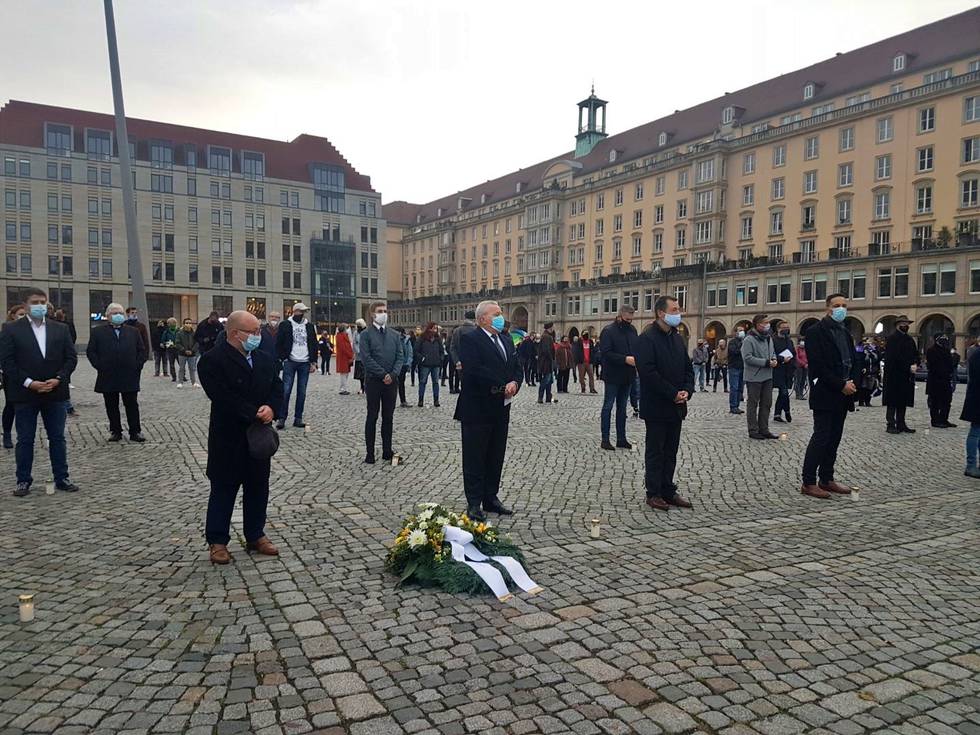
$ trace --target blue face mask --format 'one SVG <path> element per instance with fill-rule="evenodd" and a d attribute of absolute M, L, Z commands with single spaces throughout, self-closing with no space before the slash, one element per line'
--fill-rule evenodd
<path fill-rule="evenodd" d="M 834 321 L 839 323 L 844 321 L 847 315 L 847 308 L 842 306 L 833 308 L 831 312 L 831 317 Z"/>
<path fill-rule="evenodd" d="M 259 335 L 249 334 L 242 344 L 246 352 L 250 352 L 258 348 L 261 342 L 261 336 Z"/>
<path fill-rule="evenodd" d="M 505 323 L 505 318 L 501 315 L 497 315 L 492 319 L 491 324 L 494 329 L 498 332 L 500 332 L 504 329 Z"/>
<path fill-rule="evenodd" d="M 46 317 L 47 313 L 47 306 L 44 304 L 33 304 L 29 306 L 29 312 L 31 317 L 36 320 L 40 320 Z"/>
<path fill-rule="evenodd" d="M 681 323 L 682 319 L 682 314 L 665 314 L 664 320 L 669 326 L 674 328 L 678 327 Z"/>
<path fill-rule="evenodd" d="M 857 353 L 862 353 L 865 351 L 863 346 L 861 345 L 859 345 L 855 348 Z"/>
<path fill-rule="evenodd" d="M 118 313 L 115 313 L 110 316 L 110 321 L 112 325 L 116 326 L 120 326 L 126 321 L 126 317 L 122 314 Z"/>

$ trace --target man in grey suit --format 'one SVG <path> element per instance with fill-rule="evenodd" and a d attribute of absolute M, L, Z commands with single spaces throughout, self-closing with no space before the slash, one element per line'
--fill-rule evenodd
<path fill-rule="evenodd" d="M 371 306 L 372 324 L 360 334 L 360 359 L 364 367 L 367 410 L 365 429 L 366 455 L 364 462 L 372 465 L 375 461 L 375 448 L 376 428 L 379 410 L 381 414 L 382 459 L 389 462 L 394 456 L 392 440 L 394 407 L 396 403 L 398 379 L 404 359 L 404 353 L 401 339 L 395 330 L 387 327 L 387 308 L 385 302 L 374 302 Z"/>

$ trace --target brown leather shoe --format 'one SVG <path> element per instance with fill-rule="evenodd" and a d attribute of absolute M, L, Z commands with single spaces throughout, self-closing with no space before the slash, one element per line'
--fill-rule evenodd
<path fill-rule="evenodd" d="M 839 494 L 850 494 L 852 488 L 841 485 L 835 481 L 831 481 L 827 483 L 820 482 L 819 488 L 827 492 Z"/>
<path fill-rule="evenodd" d="M 646 498 L 646 505 L 653 509 L 658 510 L 669 511 L 670 505 L 666 501 L 659 497 L 650 497 Z"/>
<path fill-rule="evenodd" d="M 227 545 L 223 544 L 209 544 L 209 552 L 210 562 L 214 564 L 228 565 L 233 559 L 228 550 Z"/>
<path fill-rule="evenodd" d="M 830 493 L 815 485 L 801 485 L 801 492 L 802 494 L 821 499 L 827 499 L 831 497 Z"/>
<path fill-rule="evenodd" d="M 675 494 L 672 498 L 666 501 L 670 505 L 681 508 L 686 508 L 688 509 L 693 507 L 691 502 L 687 500 L 678 494 Z"/>
<path fill-rule="evenodd" d="M 248 552 L 256 552 L 262 555 L 275 556 L 279 556 L 279 549 L 269 540 L 267 536 L 263 536 L 254 542 L 250 542 L 245 545 Z"/>

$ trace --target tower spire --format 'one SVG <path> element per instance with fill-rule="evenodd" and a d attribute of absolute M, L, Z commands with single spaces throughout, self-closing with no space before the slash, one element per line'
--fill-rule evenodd
<path fill-rule="evenodd" d="M 586 155 L 594 148 L 597 143 L 607 136 L 606 129 L 606 101 L 600 99 L 595 95 L 594 80 L 593 78 L 589 97 L 578 103 L 578 131 L 576 137 L 576 147 L 575 154 L 576 158 Z"/>

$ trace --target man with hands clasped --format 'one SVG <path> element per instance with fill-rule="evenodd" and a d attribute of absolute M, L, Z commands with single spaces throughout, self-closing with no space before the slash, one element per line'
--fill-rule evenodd
<path fill-rule="evenodd" d="M 677 486 L 673 480 L 683 421 L 687 414 L 687 404 L 695 388 L 693 367 L 684 341 L 677 329 L 682 320 L 680 305 L 676 298 L 661 295 L 654 304 L 656 322 L 642 332 L 636 343 L 635 364 L 640 381 L 640 414 L 646 425 L 645 472 L 646 503 L 650 508 L 667 511 L 670 507 L 691 508 L 692 504 L 677 493 Z"/>
<path fill-rule="evenodd" d="M 361 333 L 360 344 L 360 358 L 364 369 L 367 404 L 367 415 L 365 427 L 366 456 L 364 462 L 372 465 L 375 461 L 375 445 L 377 421 L 380 409 L 381 418 L 382 460 L 389 461 L 393 459 L 393 416 L 397 398 L 398 379 L 404 359 L 404 349 L 400 336 L 394 329 L 387 327 L 387 308 L 385 302 L 376 302 L 371 305 L 372 324 Z"/>
<path fill-rule="evenodd" d="M 847 413 L 854 410 L 857 382 L 860 378 L 860 367 L 855 359 L 855 348 L 852 337 L 844 324 L 847 314 L 847 298 L 841 294 L 832 294 L 826 298 L 826 316 L 806 332 L 805 338 L 811 387 L 809 395 L 809 404 L 813 414 L 813 433 L 805 454 L 802 470 L 802 494 L 827 500 L 833 494 L 849 494 L 852 489 L 835 482 L 834 467 Z"/>
<path fill-rule="evenodd" d="M 232 560 L 227 548 L 231 519 L 239 486 L 243 492 L 243 528 L 247 551 L 275 557 L 279 552 L 265 534 L 271 464 L 271 455 L 258 459 L 250 449 L 249 428 L 256 424 L 268 425 L 281 413 L 284 396 L 274 359 L 264 352 L 257 349 L 261 341 L 260 323 L 255 316 L 246 311 L 236 311 L 229 315 L 225 327 L 226 339 L 220 341 L 200 358 L 198 369 L 199 380 L 212 404 L 208 435 L 208 459 L 206 473 L 211 485 L 205 531 L 212 564 L 226 564 Z"/>

